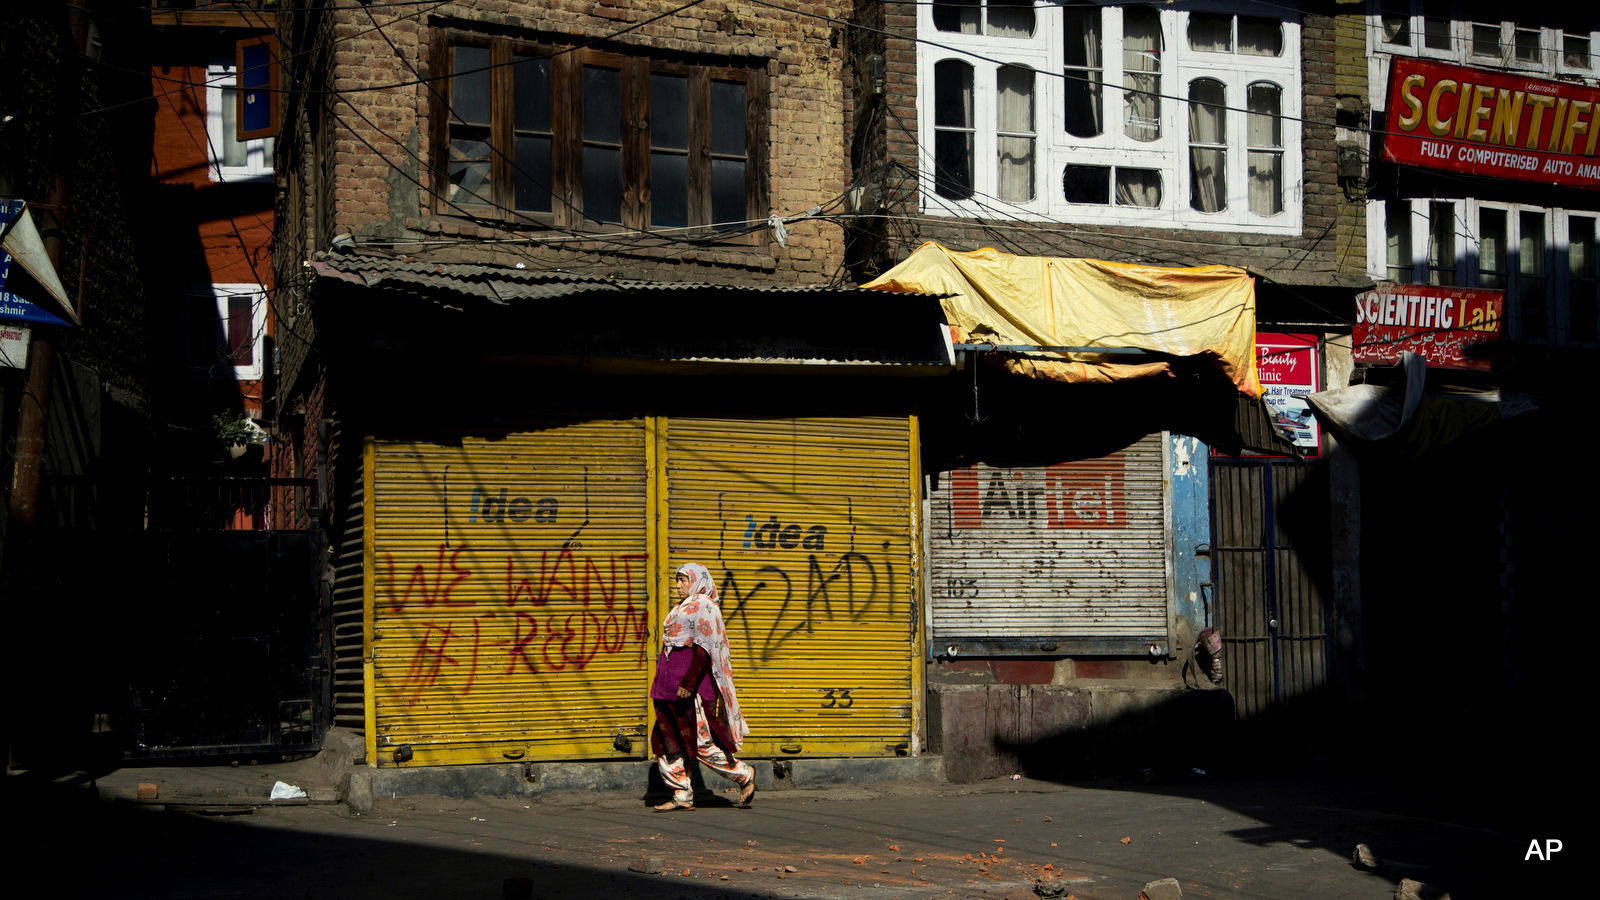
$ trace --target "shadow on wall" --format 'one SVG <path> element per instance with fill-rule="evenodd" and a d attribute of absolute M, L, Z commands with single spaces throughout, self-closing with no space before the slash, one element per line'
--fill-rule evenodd
<path fill-rule="evenodd" d="M 1119 683 L 1114 686 L 1071 686 L 1040 684 L 937 685 L 929 691 L 928 714 L 930 751 L 943 754 L 947 780 L 960 783 L 1020 773 L 1032 778 L 1069 780 L 1106 772 L 1135 773 L 1142 769 L 1177 771 L 1210 764 L 1218 734 L 1226 733 L 1233 716 L 1231 697 L 1224 691 L 1185 689 L 1168 684 L 1134 687 Z"/>

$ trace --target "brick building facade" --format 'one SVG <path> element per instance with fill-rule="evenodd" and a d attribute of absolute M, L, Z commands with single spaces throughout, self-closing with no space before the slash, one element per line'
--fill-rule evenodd
<path fill-rule="evenodd" d="M 1346 57 L 1352 33 L 1341 4 L 1204 4 L 826 3 L 787 9 L 749 0 L 669 8 L 627 3 L 448 3 L 421 10 L 372 6 L 279 10 L 278 33 L 288 50 L 274 265 L 282 367 L 278 432 L 292 446 L 276 473 L 328 478 L 336 667 L 349 722 L 363 721 L 363 613 L 361 435 L 412 434 L 468 409 L 509 416 L 559 380 L 499 366 L 561 347 L 584 279 L 649 282 L 655 290 L 699 282 L 758 290 L 860 282 L 895 265 L 922 243 L 1177 266 L 1235 264 L 1256 275 L 1259 320 L 1305 334 L 1326 350 L 1322 386 L 1344 384 L 1348 299 L 1366 283 L 1363 183 L 1347 161 L 1365 108 L 1364 85 Z M 1033 404 L 1067 400 L 1029 389 L 1007 403 L 1032 439 L 1022 449 L 1050 463 L 1086 459 L 1106 434 L 1173 434 L 1144 448 L 1159 467 L 1204 444 L 1185 443 L 1197 418 L 1187 369 L 1180 389 L 1075 396 L 1079 418 L 1040 416 Z M 405 299 L 431 315 L 479 300 L 484 283 L 521 291 L 524 274 L 551 285 L 551 315 L 541 321 L 532 302 L 513 298 L 532 349 L 519 355 L 507 334 L 484 334 L 484 359 L 471 358 L 472 332 L 451 324 L 433 345 L 416 325 L 407 345 L 371 340 L 372 323 L 403 308 L 354 300 L 381 279 L 410 279 Z M 1021 665 L 975 659 L 929 661 L 927 673 L 996 684 L 1021 678 L 1042 689 L 1130 678 L 1170 691 L 1195 640 L 1194 629 L 1177 629 L 1145 657 L 1044 654 Z M 981 440 L 959 447 L 974 388 L 961 372 L 922 391 L 924 459 L 982 458 Z M 1307 490 L 1354 496 L 1336 458 Z M 1195 488 L 1182 527 L 1204 528 L 1206 493 Z M 691 330 L 728 322 L 695 320 L 697 296 L 685 292 L 682 309 Z M 1330 565 L 1319 566 L 1318 616 L 1328 614 Z M 1198 567 L 1196 540 L 1183 550 L 1185 566 Z M 1204 407 L 1226 424 L 1234 405 Z M 998 456 L 1020 445 L 1000 441 L 985 449 Z M 1206 471 L 1204 455 L 1184 471 Z"/>
<path fill-rule="evenodd" d="M 886 270 L 928 240 L 961 252 L 987 247 L 1018 255 L 1080 257 L 1178 267 L 1222 264 L 1243 267 L 1256 277 L 1257 326 L 1314 346 L 1321 389 L 1348 384 L 1351 300 L 1373 281 L 1366 271 L 1366 71 L 1360 6 L 1352 3 L 1015 3 L 975 0 L 932 4 L 858 4 L 851 144 L 864 215 L 852 235 L 850 265 L 863 278 Z M 1214 496 L 1203 556 L 1207 587 L 1194 615 L 1224 630 L 1237 709 L 1241 718 L 1284 705 L 1317 703 L 1334 669 L 1342 679 L 1359 668 L 1359 484 L 1353 460 L 1327 440 L 1313 463 L 1260 455 L 1271 441 L 1245 439 L 1248 460 L 1196 460 Z M 944 683 L 946 737 L 964 748 L 1003 746 L 1018 736 L 986 732 L 993 720 L 971 717 L 961 692 L 985 684 L 997 709 L 1042 702 L 1036 694 L 1119 679 L 1177 683 L 1189 645 L 1172 648 L 1174 664 L 1092 655 L 1018 662 L 965 653 L 935 662 L 929 678 Z M 1153 416 L 1096 408 L 1084 393 L 1029 391 L 1030 400 L 1076 411 L 1073 423 L 1057 426 L 1002 412 L 1001 385 L 989 382 L 990 432 L 1032 433 L 1033 441 L 982 438 L 984 427 L 955 415 L 945 427 L 927 426 L 930 458 L 1073 460 L 1083 432 L 1117 433 L 1137 417 L 1151 430 L 1213 437 L 1228 412 L 1193 402 Z M 1228 562 L 1211 548 L 1256 541 L 1296 574 L 1274 587 Z M 1309 638 L 1290 672 L 1271 651 L 1280 605 L 1296 611 Z M 1242 434 L 1256 430 L 1257 406 L 1241 402 L 1232 425 Z M 975 765 L 982 769 L 1010 764 L 1005 752 Z M 1278 551 L 1267 528 L 1274 509 L 1279 517 Z M 1124 405 L 1163 408 L 1148 396 Z M 1293 510 L 1316 510 L 1291 521 Z"/>
<path fill-rule="evenodd" d="M 279 144 L 285 175 L 274 258 L 284 399 L 296 421 L 319 418 L 306 409 L 327 361 L 317 353 L 318 325 L 303 262 L 344 234 L 355 247 L 424 259 L 661 281 L 764 285 L 823 284 L 843 278 L 845 230 L 827 217 L 841 208 L 848 181 L 844 29 L 835 21 L 849 15 L 846 4 L 818 4 L 796 13 L 757 4 L 709 2 L 676 11 L 624 3 L 500 4 L 442 4 L 425 10 L 345 7 L 321 11 L 280 10 L 279 35 L 298 51 L 286 57 L 286 82 L 311 89 L 286 95 L 286 134 Z M 657 200 L 619 182 L 611 211 L 584 212 L 581 184 L 557 183 L 584 150 L 576 143 L 548 151 L 538 176 L 501 147 L 514 127 L 503 93 L 516 87 L 511 57 L 547 56 L 555 78 L 581 78 L 580 67 L 626 74 L 636 104 L 649 77 L 750 85 L 749 95 L 739 105 L 744 148 L 698 147 L 695 154 L 747 167 L 746 199 L 733 214 L 711 209 L 710 173 L 690 172 L 686 208 L 663 213 Z M 451 126 L 450 86 L 453 72 L 464 72 L 456 100 L 479 88 L 501 92 L 486 120 L 480 172 L 445 161 L 450 129 L 472 130 L 459 116 Z M 618 169 L 624 182 L 647 161 L 645 108 L 629 111 L 625 135 L 607 135 L 604 149 L 624 158 Z M 693 110 L 690 140 L 705 141 L 700 118 L 722 122 L 727 108 Z M 560 130 L 571 105 L 557 100 L 536 140 L 550 141 L 549 116 Z M 529 207 L 512 198 L 519 177 L 545 196 Z M 481 178 L 489 187 L 458 203 L 459 179 Z M 788 219 L 781 244 L 766 222 L 772 215 Z M 562 82 L 559 96 L 582 95 L 582 87 Z M 686 147 L 658 149 L 687 159 Z M 695 103 L 712 102 L 701 86 Z"/>

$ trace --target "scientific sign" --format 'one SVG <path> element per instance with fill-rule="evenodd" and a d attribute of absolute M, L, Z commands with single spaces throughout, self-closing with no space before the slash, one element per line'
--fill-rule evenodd
<path fill-rule="evenodd" d="M 1504 292 L 1498 290 L 1405 284 L 1384 284 L 1373 290 L 1357 295 L 1357 313 L 1353 333 L 1355 363 L 1397 364 L 1401 351 L 1411 351 L 1423 357 L 1430 366 L 1489 371 L 1492 362 L 1482 348 L 1499 337 L 1504 313 Z"/>

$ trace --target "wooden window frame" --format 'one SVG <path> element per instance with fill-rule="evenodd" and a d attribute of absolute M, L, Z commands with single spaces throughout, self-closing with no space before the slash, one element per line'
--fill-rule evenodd
<path fill-rule="evenodd" d="M 189 375 L 202 378 L 227 379 L 243 382 L 263 380 L 266 370 L 265 349 L 267 294 L 261 285 L 250 283 L 211 283 L 190 285 L 183 312 L 186 369 Z M 232 300 L 249 298 L 248 335 L 239 335 L 234 331 L 235 323 Z M 249 345 L 250 359 L 242 364 L 231 356 L 230 350 L 235 344 Z M 213 347 L 214 351 L 197 349 L 197 343 Z M 196 308 L 205 306 L 205 314 L 197 314 Z"/>
<path fill-rule="evenodd" d="M 278 43 L 274 35 L 264 35 L 236 42 L 234 58 L 234 89 L 238 95 L 239 112 L 236 117 L 235 141 L 278 137 L 281 114 L 280 65 Z M 252 130 L 245 127 L 244 105 L 259 101 L 267 105 L 267 125 Z M 257 46 L 265 46 L 268 60 L 266 66 L 248 67 L 246 61 L 246 51 Z"/>
<path fill-rule="evenodd" d="M 239 107 L 244 101 L 244 93 L 238 89 L 238 54 L 230 56 L 216 55 L 205 70 L 205 98 L 207 150 L 208 155 L 207 176 L 210 181 L 227 183 L 268 182 L 274 178 L 273 154 L 276 140 L 273 136 L 240 138 L 242 117 Z M 225 162 L 229 142 L 244 144 L 245 162 L 231 165 Z M 225 114 L 227 96 L 230 92 L 234 95 L 235 113 L 231 122 Z M 274 103 L 280 95 L 274 90 L 267 93 Z M 275 122 L 278 113 L 274 111 L 270 113 Z M 246 134 L 256 134 L 260 132 L 242 132 Z"/>
<path fill-rule="evenodd" d="M 711 81 L 735 81 L 745 85 L 745 219 L 764 222 L 768 209 L 768 95 L 765 65 L 756 59 L 750 65 L 685 63 L 591 48 L 564 48 L 551 44 L 441 29 L 432 36 L 432 55 L 438 75 L 430 94 L 430 147 L 434 185 L 431 209 L 433 214 L 576 232 L 657 231 L 662 238 L 755 245 L 761 241 L 760 229 L 752 223 L 749 231 L 720 232 L 712 221 L 710 95 Z M 452 202 L 449 198 L 449 103 L 452 50 L 459 45 L 487 48 L 490 54 L 492 204 Z M 649 82 L 652 74 L 684 75 L 689 79 L 689 227 L 657 229 L 651 227 Z M 620 124 L 622 181 L 621 223 L 598 222 L 583 215 L 583 66 L 611 67 L 620 71 L 622 120 Z M 547 56 L 551 63 L 551 212 L 534 212 L 515 209 L 516 167 L 506 149 L 514 147 L 512 57 L 517 54 Z"/>

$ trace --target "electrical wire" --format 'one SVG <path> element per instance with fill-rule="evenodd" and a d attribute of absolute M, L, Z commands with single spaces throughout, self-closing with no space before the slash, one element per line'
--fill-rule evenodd
<path fill-rule="evenodd" d="M 778 4 L 762 2 L 762 0 L 749 0 L 757 5 L 765 6 L 784 11 L 796 13 L 802 16 L 808 16 L 855 29 L 898 37 L 894 33 L 878 29 L 872 29 L 843 20 L 803 11 L 789 9 Z M 616 239 L 621 239 L 625 236 L 620 234 L 614 235 L 603 235 L 583 234 L 579 233 L 566 236 L 561 239 L 564 241 L 579 242 L 584 241 L 595 242 L 597 239 L 602 240 L 609 238 Z M 1080 233 L 1070 236 L 1074 239 L 1080 242 L 1084 242 L 1085 233 L 1082 227 L 1073 223 L 1051 221 L 1047 221 L 1039 224 L 1057 227 L 1077 227 Z M 672 14 L 697 4 L 691 3 L 675 10 L 670 11 L 645 22 L 637 23 L 621 31 L 631 30 L 649 22 Z M 366 31 L 362 32 L 364 34 L 374 30 L 378 31 L 393 48 L 393 43 L 389 39 L 387 35 L 383 33 L 383 26 L 378 24 L 373 17 L 373 28 Z M 421 78 L 414 68 L 411 68 L 407 61 L 407 65 L 411 70 L 412 74 L 416 77 L 414 81 L 398 83 L 401 84 L 417 84 L 429 82 L 429 79 Z M 1017 219 L 1020 221 L 1020 218 L 999 207 L 990 206 L 991 210 L 1001 213 L 1003 217 Z M 1300 251 L 1302 258 L 1307 254 L 1312 253 L 1315 242 L 1312 242 Z M 919 142 L 916 146 L 919 153 L 925 160 L 931 155 L 925 150 Z M 529 239 L 525 242 L 532 243 L 552 243 L 552 241 L 545 239 Z M 1167 243 L 1178 244 L 1188 244 L 1190 242 L 1179 239 L 1170 239 Z M 410 245 L 425 244 L 428 242 L 418 242 L 414 241 L 398 242 L 397 240 L 396 245 L 403 243 Z M 987 200 L 1002 203 L 1004 203 L 996 198 L 986 198 Z M 919 41 L 919 42 L 932 44 L 935 46 L 941 46 L 931 41 Z M 1310 119 L 1289 119 L 1292 121 L 1313 121 Z M 1109 245 L 1100 245 L 1102 249 L 1114 249 Z M 396 141 L 396 146 L 404 147 L 405 145 L 401 142 Z M 406 62 L 401 55 L 396 48 L 397 56 L 401 57 L 403 62 Z M 420 157 L 415 154 L 410 154 L 420 162 Z M 417 182 L 419 187 L 427 191 L 426 187 Z M 450 241 L 449 243 L 456 244 L 463 243 L 460 241 Z M 350 105 L 350 108 L 360 114 L 358 110 L 355 109 L 354 105 Z M 334 91 L 333 93 L 348 93 L 348 91 Z M 744 223 L 753 226 L 758 226 L 758 223 Z M 445 4 L 434 4 L 433 9 Z M 1152 242 L 1158 242 L 1162 239 L 1152 239 Z M 430 84 L 430 90 L 437 92 Z M 1171 98 L 1179 100 L 1183 102 L 1183 98 Z M 640 232 L 638 236 L 644 236 Z M 380 128 L 379 133 L 383 133 Z M 392 140 L 392 136 L 387 136 Z M 499 152 L 497 147 L 495 152 Z M 391 161 L 390 165 L 395 165 Z M 429 194 L 433 193 L 430 189 Z M 420 6 L 425 4 L 416 4 Z"/>

